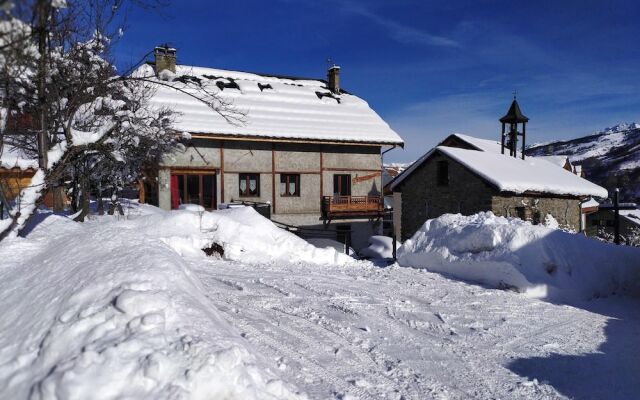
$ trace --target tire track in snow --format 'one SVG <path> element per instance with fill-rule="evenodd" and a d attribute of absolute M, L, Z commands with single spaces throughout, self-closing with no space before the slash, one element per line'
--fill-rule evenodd
<path fill-rule="evenodd" d="M 277 331 L 281 329 L 279 325 L 275 325 L 269 321 L 281 321 L 283 317 L 290 321 L 286 334 L 304 344 L 304 348 L 311 349 L 319 349 L 318 343 L 325 344 L 325 347 L 335 348 L 336 340 L 357 362 L 343 357 L 335 362 L 349 363 L 347 367 L 339 365 L 331 369 L 339 371 L 362 371 L 363 367 L 368 369 L 365 379 L 374 386 L 398 387 L 399 379 L 406 381 L 406 376 L 396 377 L 395 381 L 387 375 L 388 366 L 397 362 L 381 353 L 376 358 L 372 357 L 371 349 L 363 349 L 341 334 L 338 329 L 334 330 L 327 327 L 326 314 L 322 313 L 323 318 L 319 318 L 317 322 L 313 322 L 307 318 L 278 306 L 266 307 L 262 303 L 278 303 L 277 299 L 267 296 L 261 301 L 256 301 L 251 289 L 245 287 L 244 293 L 235 293 L 235 300 L 225 299 L 221 300 L 234 309 L 242 309 L 244 313 L 250 313 L 256 315 L 255 321 L 259 320 L 263 323 L 270 323 Z M 330 296 L 329 291 L 318 293 L 323 297 L 322 302 L 327 303 L 327 307 L 337 310 L 349 316 L 358 316 L 357 312 L 351 309 L 338 299 Z M 405 398 L 418 399 L 424 398 L 425 388 L 421 388 L 413 382 L 404 382 L 408 384 L 400 394 Z M 271 289 L 272 285 L 261 279 L 260 282 L 252 281 Z M 295 285 L 309 292 L 309 288 L 296 282 Z M 273 318 L 265 319 L 264 313 L 271 313 Z M 312 313 L 320 310 L 304 308 L 304 310 Z M 289 292 L 281 288 L 277 292 L 281 294 Z M 398 375 L 398 368 L 393 368 L 392 373 Z M 346 390 L 351 392 L 353 387 L 350 383 Z M 340 322 L 334 321 L 336 327 L 341 328 Z M 411 370 L 410 375 L 418 375 L 415 371 Z M 344 378 L 336 377 L 342 379 L 344 383 L 348 383 Z M 266 334 L 260 331 L 261 338 Z M 239 317 L 239 313 L 232 316 Z M 315 353 L 322 353 L 321 349 Z M 342 373 L 347 377 L 349 373 Z"/>
<path fill-rule="evenodd" d="M 310 372 L 314 376 L 318 379 L 324 381 L 329 382 L 336 393 L 355 395 L 360 399 L 374 399 L 369 394 L 362 389 L 345 381 L 331 373 L 315 359 L 304 355 L 300 351 L 293 348 L 288 344 L 286 340 L 277 340 L 254 327 L 252 323 L 259 321 L 278 329 L 278 326 L 269 321 L 265 320 L 262 316 L 266 309 L 253 307 L 250 311 L 254 314 L 253 318 L 245 317 L 247 308 L 247 304 L 243 304 L 243 311 L 241 314 L 230 312 L 221 308 L 220 309 L 230 317 L 228 321 L 242 330 L 249 333 L 247 339 L 261 347 L 271 349 L 271 353 L 282 355 L 291 360 L 306 361 L 302 363 Z M 234 307 L 237 305 L 224 299 L 215 299 L 208 297 L 214 301 L 220 300 Z M 306 345 L 311 345 L 312 348 L 318 345 L 308 339 Z"/>

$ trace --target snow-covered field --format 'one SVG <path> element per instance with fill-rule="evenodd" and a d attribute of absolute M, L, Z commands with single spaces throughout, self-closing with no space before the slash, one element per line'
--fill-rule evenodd
<path fill-rule="evenodd" d="M 369 262 L 353 261 L 330 249 L 317 249 L 244 209 L 212 213 L 181 211 L 168 213 L 142 206 L 126 218 L 102 217 L 80 224 L 58 216 L 49 216 L 26 237 L 1 242 L 0 260 L 0 398 L 68 399 L 133 398 L 164 399 L 199 398 L 336 398 L 341 399 L 516 398 L 636 398 L 640 382 L 640 351 L 635 344 L 640 333 L 640 300 L 615 296 L 563 305 L 451 279 L 426 270 L 393 266 L 382 269 Z M 198 250 L 214 241 L 224 250 L 224 257 L 208 257 Z"/>

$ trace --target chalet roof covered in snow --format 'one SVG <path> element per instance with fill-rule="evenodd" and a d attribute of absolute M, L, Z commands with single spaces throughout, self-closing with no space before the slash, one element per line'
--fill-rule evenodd
<path fill-rule="evenodd" d="M 30 158 L 26 156 L 19 150 L 10 146 L 5 144 L 4 147 L 0 153 L 0 168 L 25 170 L 34 169 L 38 169 L 38 163 L 37 159 Z"/>
<path fill-rule="evenodd" d="M 446 156 L 458 162 L 493 186 L 501 192 L 509 192 L 518 194 L 532 192 L 558 195 L 608 197 L 607 190 L 545 160 L 529 157 L 524 160 L 500 154 L 483 151 L 471 150 L 442 146 L 438 146 L 423 156 L 402 174 L 395 179 L 391 186 L 392 191 L 420 165 L 437 152 Z"/>
<path fill-rule="evenodd" d="M 218 94 L 223 101 L 230 103 L 235 110 L 245 114 L 244 123 L 238 124 L 231 123 L 200 101 L 175 89 L 160 85 L 151 102 L 156 105 L 168 107 L 180 113 L 175 124 L 176 128 L 194 134 L 203 134 L 229 136 L 367 143 L 378 144 L 403 145 L 403 141 L 375 111 L 361 98 L 343 91 L 336 95 L 329 90 L 325 81 L 263 75 L 253 73 L 177 65 L 172 81 L 165 82 L 181 90 L 191 91 L 180 79 L 197 79 L 208 91 Z M 145 65 L 140 68 L 145 75 L 153 75 L 153 66 Z"/>
<path fill-rule="evenodd" d="M 581 208 L 583 209 L 596 208 L 600 206 L 599 202 L 598 202 L 592 198 L 587 201 L 581 204 Z"/>
<path fill-rule="evenodd" d="M 609 196 L 607 190 L 555 165 L 544 160 L 529 157 L 524 160 L 504 155 L 496 155 L 489 153 L 441 146 L 436 149 L 460 163 L 502 191 L 517 193 L 536 192 L 560 195 L 588 196 L 605 197 Z"/>
<path fill-rule="evenodd" d="M 568 156 L 564 155 L 551 155 L 547 156 L 536 156 L 533 158 L 545 160 L 556 165 L 560 167 L 564 167 L 569 161 Z"/>
<path fill-rule="evenodd" d="M 447 139 L 453 136 L 454 137 L 468 144 L 478 150 L 483 151 L 495 153 L 501 153 L 501 143 L 495 140 L 483 139 L 470 136 L 465 134 L 459 133 L 452 133 Z"/>
<path fill-rule="evenodd" d="M 619 210 L 619 213 L 622 217 L 627 219 L 628 221 L 640 226 L 640 209 L 629 209 L 625 210 Z"/>

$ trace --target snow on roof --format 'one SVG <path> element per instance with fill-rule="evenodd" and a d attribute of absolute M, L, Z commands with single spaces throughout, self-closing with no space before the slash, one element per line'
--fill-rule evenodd
<path fill-rule="evenodd" d="M 592 198 L 587 201 L 581 204 L 581 208 L 584 209 L 596 207 L 599 207 L 599 202 L 598 202 Z"/>
<path fill-rule="evenodd" d="M 607 190 L 555 165 L 544 160 L 529 157 L 524 160 L 518 158 L 470 150 L 439 146 L 437 150 L 442 153 L 457 161 L 495 186 L 501 191 L 518 193 L 531 192 L 537 192 L 561 195 L 588 196 L 605 197 L 609 196 Z"/>
<path fill-rule="evenodd" d="M 493 185 L 500 191 L 517 193 L 536 192 L 560 195 L 608 197 L 607 190 L 584 179 L 545 160 L 529 157 L 524 160 L 500 154 L 442 146 L 438 146 L 424 155 L 394 181 L 391 185 L 391 189 L 394 189 L 422 163 L 437 151 L 455 160 Z"/>
<path fill-rule="evenodd" d="M 568 161 L 568 157 L 563 155 L 551 155 L 547 156 L 536 156 L 533 158 L 544 160 L 554 164 L 560 167 L 564 167 Z"/>
<path fill-rule="evenodd" d="M 17 168 L 21 170 L 36 169 L 38 168 L 38 161 L 35 159 L 31 159 L 26 157 L 18 150 L 7 145 L 6 144 L 0 153 L 0 168 L 4 168 L 9 169 Z"/>
<path fill-rule="evenodd" d="M 324 81 L 271 76 L 235 71 L 177 65 L 175 77 L 187 76 L 198 78 L 207 89 L 219 95 L 223 101 L 230 102 L 237 111 L 246 113 L 245 124 L 232 124 L 199 100 L 168 87 L 159 85 L 156 93 L 151 100 L 154 105 L 168 107 L 181 114 L 176 120 L 176 129 L 194 133 L 259 137 L 404 145 L 403 141 L 377 113 L 373 111 L 365 101 L 354 95 L 344 92 L 337 95 L 332 94 Z M 144 64 L 141 68 L 145 75 L 153 74 L 153 67 Z M 184 90 L 186 86 L 175 80 L 169 84 Z"/>
<path fill-rule="evenodd" d="M 625 218 L 629 221 L 637 225 L 640 225 L 640 209 L 629 209 L 625 210 L 619 210 L 620 217 L 621 216 Z"/>
<path fill-rule="evenodd" d="M 451 135 L 460 139 L 481 151 L 497 153 L 502 154 L 501 147 L 501 143 L 498 141 L 473 137 L 462 133 L 454 133 Z M 568 156 L 558 155 L 552 155 L 550 156 L 535 156 L 535 158 L 544 159 L 563 168 L 568 160 Z M 521 151 L 516 153 L 520 155 Z"/>
<path fill-rule="evenodd" d="M 460 139 L 481 151 L 497 153 L 502 154 L 501 147 L 501 143 L 498 141 L 473 137 L 465 134 L 458 133 L 454 133 L 451 135 Z M 563 168 L 568 160 L 568 156 L 558 155 L 553 155 L 549 156 L 534 156 L 536 158 L 545 160 Z M 521 151 L 516 153 L 520 155 Z"/>
<path fill-rule="evenodd" d="M 483 139 L 470 136 L 465 134 L 459 133 L 453 133 L 452 135 L 464 141 L 474 147 L 478 150 L 483 151 L 495 153 L 501 153 L 501 143 L 497 141 L 487 139 Z"/>

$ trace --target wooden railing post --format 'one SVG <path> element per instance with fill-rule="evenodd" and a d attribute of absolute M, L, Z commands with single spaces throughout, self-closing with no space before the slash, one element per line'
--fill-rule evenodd
<path fill-rule="evenodd" d="M 397 245 L 397 241 L 395 233 L 395 228 L 394 231 L 392 234 L 392 256 L 394 261 L 398 260 L 397 259 L 397 251 L 396 249 Z"/>

